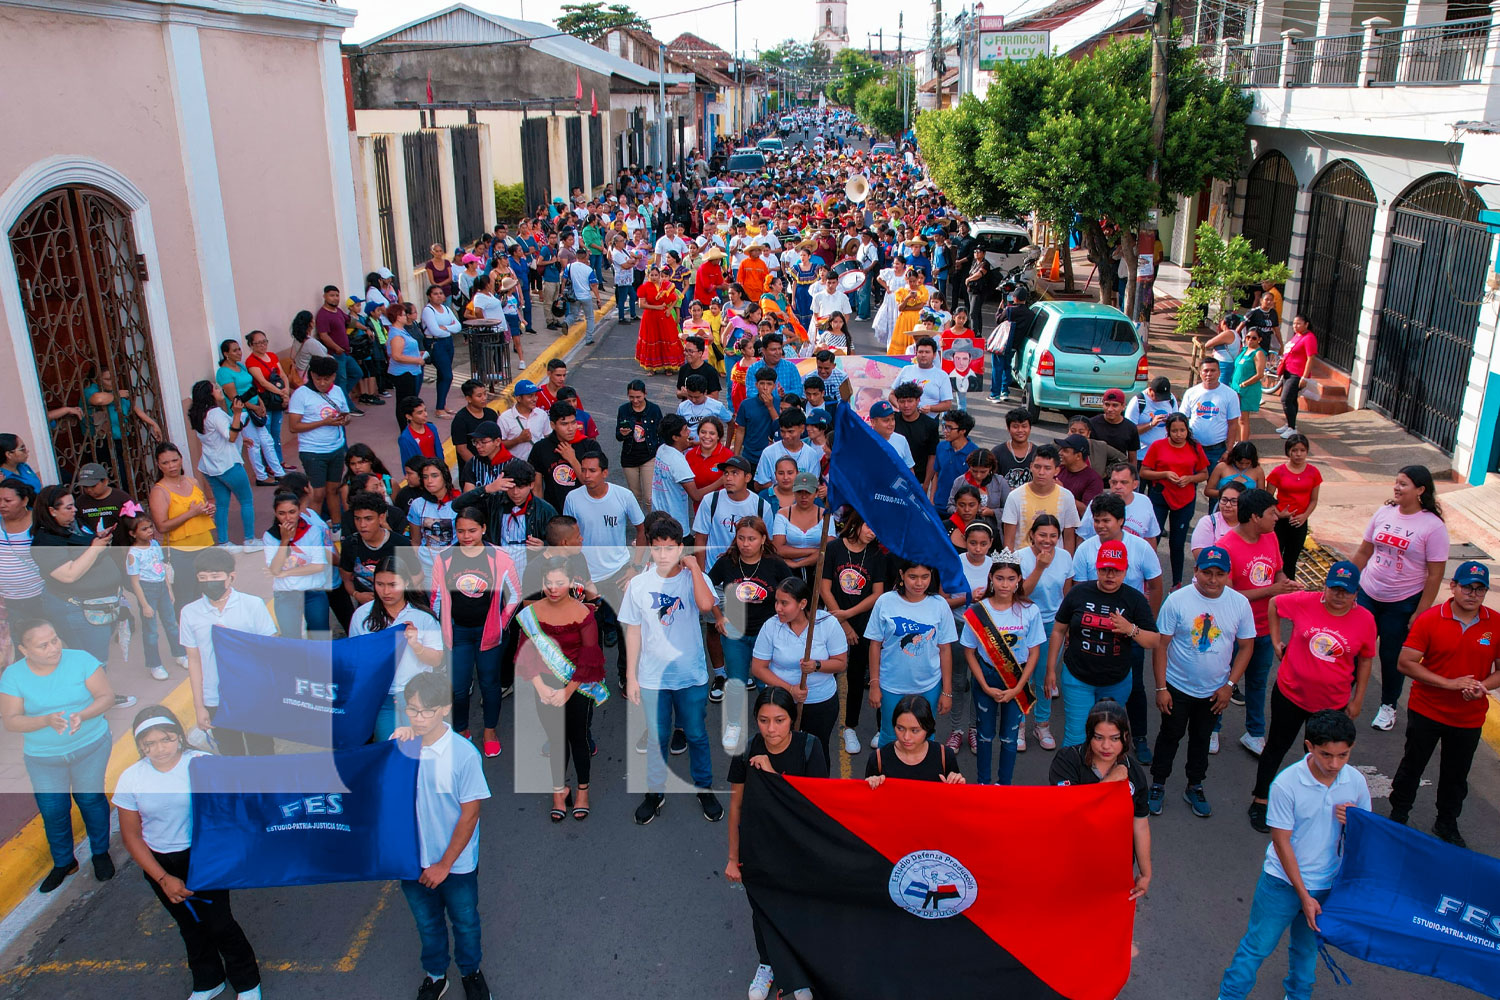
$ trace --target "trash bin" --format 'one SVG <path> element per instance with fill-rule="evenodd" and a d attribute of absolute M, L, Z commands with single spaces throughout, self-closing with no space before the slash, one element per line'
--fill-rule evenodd
<path fill-rule="evenodd" d="M 468 341 L 471 377 L 492 387 L 507 385 L 511 377 L 511 358 L 509 342 L 509 329 L 503 320 L 496 324 L 485 323 L 481 325 L 471 321 L 465 324 L 465 333 Z"/>

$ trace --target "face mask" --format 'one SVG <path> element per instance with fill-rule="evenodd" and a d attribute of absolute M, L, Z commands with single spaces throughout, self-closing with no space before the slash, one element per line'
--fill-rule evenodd
<path fill-rule="evenodd" d="M 228 580 L 208 580 L 199 582 L 199 591 L 212 601 L 217 601 L 223 598 L 228 589 Z"/>

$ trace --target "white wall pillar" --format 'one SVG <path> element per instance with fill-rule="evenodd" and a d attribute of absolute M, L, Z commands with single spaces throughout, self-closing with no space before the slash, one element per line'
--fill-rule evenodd
<path fill-rule="evenodd" d="M 1474 355 L 1468 370 L 1453 459 L 1454 470 L 1472 484 L 1484 482 L 1485 467 L 1489 459 L 1489 451 L 1476 455 L 1476 443 L 1479 439 L 1485 392 L 1491 379 L 1491 371 L 1500 358 L 1500 308 L 1488 303 L 1481 309 L 1475 336 Z M 1491 260 L 1494 253 L 1492 237 Z"/>
<path fill-rule="evenodd" d="M 1375 337 L 1386 274 L 1386 262 L 1389 257 L 1391 218 L 1390 202 L 1377 202 L 1369 262 L 1366 270 L 1364 291 L 1356 331 L 1355 356 L 1350 375 L 1349 400 L 1351 406 L 1358 409 L 1366 405 L 1375 346 Z"/>
<path fill-rule="evenodd" d="M 480 180 L 484 210 L 485 232 L 492 233 L 498 221 L 494 193 L 494 175 L 492 162 L 488 152 L 490 148 L 490 126 L 486 124 L 478 124 L 477 143 L 480 152 Z"/>
<path fill-rule="evenodd" d="M 1250 28 L 1250 42 L 1257 44 L 1276 42 L 1281 38 L 1283 6 L 1280 0 L 1267 0 L 1256 5 L 1254 16 Z"/>
<path fill-rule="evenodd" d="M 395 250 L 384 246 L 379 219 L 379 197 L 374 138 L 370 136 L 362 136 L 357 139 L 360 176 L 364 179 L 365 200 L 363 205 L 362 222 L 365 230 L 367 243 L 370 248 L 371 266 L 382 266 L 388 251 Z"/>
<path fill-rule="evenodd" d="M 1295 203 L 1292 234 L 1289 246 L 1288 263 L 1291 275 L 1286 284 L 1284 295 L 1285 311 L 1294 315 L 1300 304 L 1300 287 L 1305 275 L 1307 245 L 1310 217 L 1311 193 L 1304 187 L 1299 187 Z M 1289 327 L 1283 322 L 1283 336 Z M 1242 191 L 1239 197 L 1245 197 Z"/>
<path fill-rule="evenodd" d="M 349 145 L 350 124 L 347 108 L 340 40 L 342 29 L 330 29 L 319 43 L 318 55 L 324 102 L 332 200 L 341 277 L 347 288 L 361 288 L 365 272 L 360 249 L 358 212 L 355 199 L 354 172 Z"/>
<path fill-rule="evenodd" d="M 460 236 L 456 196 L 456 183 L 453 163 L 452 140 L 452 130 L 446 127 L 436 129 L 438 144 L 438 171 L 444 234 L 444 245 L 450 252 L 459 244 Z"/>
<path fill-rule="evenodd" d="M 1353 30 L 1352 26 L 1353 0 L 1322 0 L 1319 10 L 1316 35 L 1321 36 L 1349 33 Z"/>

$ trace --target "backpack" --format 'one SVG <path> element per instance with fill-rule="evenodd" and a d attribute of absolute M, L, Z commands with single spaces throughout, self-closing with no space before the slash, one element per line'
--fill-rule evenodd
<path fill-rule="evenodd" d="M 722 489 L 714 491 L 709 507 L 710 520 L 715 519 L 717 507 L 720 498 L 724 491 Z M 764 519 L 763 513 L 766 506 L 766 502 L 764 498 L 758 494 L 751 494 L 756 496 L 757 500 L 756 516 Z"/>

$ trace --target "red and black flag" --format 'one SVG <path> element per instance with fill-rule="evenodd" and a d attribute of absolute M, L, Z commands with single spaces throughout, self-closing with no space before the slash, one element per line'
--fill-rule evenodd
<path fill-rule="evenodd" d="M 784 778 L 749 770 L 741 821 L 741 865 L 744 883 L 778 981 L 808 982 L 819 1000 L 874 1000 L 931 996 L 936 992 L 1026 1000 L 1113 1000 L 1129 975 L 1133 917 L 1132 812 L 1128 789 L 1120 782 L 1068 787 L 982 787 L 889 779 L 875 791 L 862 781 Z M 1057 920 L 1036 919 L 1028 909 L 1039 898 L 1056 904 Z"/>

